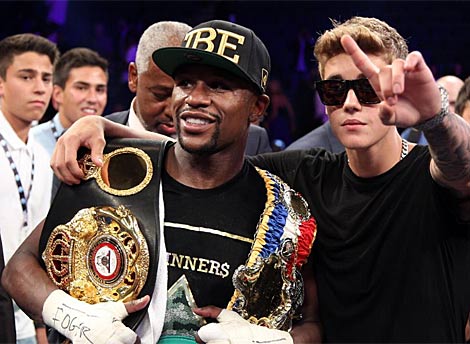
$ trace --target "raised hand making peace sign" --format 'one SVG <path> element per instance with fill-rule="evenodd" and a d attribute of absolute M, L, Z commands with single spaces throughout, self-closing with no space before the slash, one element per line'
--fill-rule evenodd
<path fill-rule="evenodd" d="M 401 127 L 413 126 L 424 122 L 439 113 L 441 106 L 440 93 L 431 71 L 426 64 L 420 52 L 412 52 L 404 59 L 395 59 L 391 65 L 387 65 L 380 68 L 374 64 L 368 56 L 361 50 L 357 44 L 348 34 L 341 38 L 341 44 L 356 66 L 370 82 L 380 99 L 386 101 L 381 104 L 380 116 L 384 124 L 391 124 Z"/>

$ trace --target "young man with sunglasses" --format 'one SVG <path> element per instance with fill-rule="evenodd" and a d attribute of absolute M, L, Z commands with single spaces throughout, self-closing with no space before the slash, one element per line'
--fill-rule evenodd
<path fill-rule="evenodd" d="M 392 27 L 378 19 L 355 17 L 325 32 L 318 40 L 314 48 L 322 79 L 317 86 L 327 109 L 333 131 L 347 150 L 341 154 L 332 154 L 324 150 L 291 151 L 261 155 L 251 159 L 253 163 L 282 177 L 306 196 L 318 224 L 318 231 L 313 256 L 321 318 L 326 342 L 463 342 L 465 323 L 470 302 L 469 278 L 470 252 L 468 225 L 470 221 L 470 126 L 458 116 L 448 111 L 448 101 L 445 91 L 437 85 L 421 54 L 417 52 L 408 54 L 406 42 Z M 56 154 L 54 163 L 56 170 L 68 182 L 77 182 L 76 151 L 72 152 L 64 146 L 60 155 Z M 428 140 L 430 147 L 416 146 L 401 139 L 396 127 L 421 127 Z M 99 159 L 102 135 L 83 131 L 81 141 L 92 148 L 95 160 Z M 70 136 L 69 146 L 78 146 L 77 137 Z"/>
<path fill-rule="evenodd" d="M 405 40 L 391 27 L 378 19 L 355 17 L 341 24 L 334 22 L 334 28 L 326 32 L 317 40 L 314 51 L 322 80 L 315 84 L 327 111 L 333 132 L 346 149 L 345 153 L 334 155 L 321 150 L 293 151 L 257 157 L 252 162 L 285 178 L 291 185 L 305 194 L 318 221 L 318 234 L 313 255 L 320 311 L 326 342 L 462 342 L 470 301 L 469 288 L 470 248 L 468 235 L 470 183 L 470 126 L 448 110 L 448 99 L 445 91 L 437 85 L 421 54 L 417 52 L 408 53 Z M 400 137 L 396 127 L 419 127 L 426 136 L 430 147 L 415 146 Z"/>

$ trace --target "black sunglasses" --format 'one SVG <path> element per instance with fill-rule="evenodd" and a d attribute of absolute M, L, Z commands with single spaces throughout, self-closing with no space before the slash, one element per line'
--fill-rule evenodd
<path fill-rule="evenodd" d="M 346 99 L 348 91 L 353 88 L 356 96 L 361 104 L 377 104 L 381 102 L 380 98 L 376 94 L 367 78 L 360 78 L 362 79 L 348 80 L 331 79 L 318 81 L 315 82 L 315 87 L 323 104 L 329 106 L 341 106 Z"/>

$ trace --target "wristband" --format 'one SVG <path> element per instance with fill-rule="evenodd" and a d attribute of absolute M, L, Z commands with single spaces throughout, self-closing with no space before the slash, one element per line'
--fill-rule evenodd
<path fill-rule="evenodd" d="M 415 129 L 423 131 L 427 131 L 433 129 L 443 121 L 444 117 L 449 114 L 449 105 L 448 94 L 446 90 L 442 85 L 438 85 L 440 93 L 441 101 L 441 108 L 440 112 L 433 117 L 420 124 L 414 126 Z"/>

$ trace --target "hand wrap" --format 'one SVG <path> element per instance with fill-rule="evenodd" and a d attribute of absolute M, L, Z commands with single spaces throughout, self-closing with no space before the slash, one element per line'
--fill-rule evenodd
<path fill-rule="evenodd" d="M 42 316 L 45 324 L 49 325 L 76 344 L 87 343 L 96 343 L 131 344 L 135 343 L 137 339 L 137 335 L 120 321 L 128 315 L 125 307 L 122 302 L 105 302 L 92 305 L 82 301 L 77 300 L 61 290 L 55 290 L 47 298 L 43 306 Z"/>
<path fill-rule="evenodd" d="M 264 327 L 252 324 L 233 311 L 223 309 L 218 317 L 217 316 L 218 323 L 210 323 L 200 328 L 198 332 L 200 339 L 209 344 L 233 344 L 237 343 L 244 344 L 250 344 L 254 343 L 261 344 L 293 344 L 293 340 L 288 332 Z"/>

